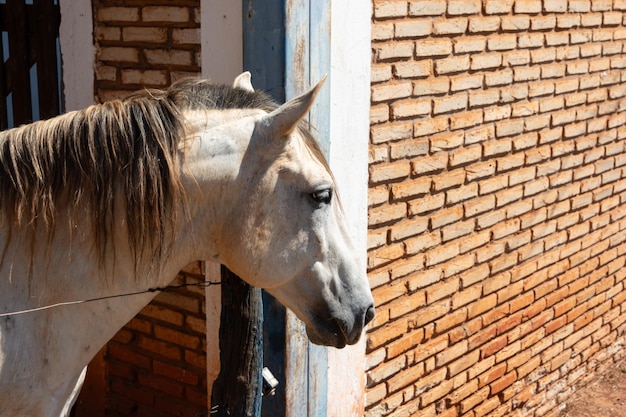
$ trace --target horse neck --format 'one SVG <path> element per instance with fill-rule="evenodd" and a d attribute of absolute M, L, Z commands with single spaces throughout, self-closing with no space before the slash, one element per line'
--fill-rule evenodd
<path fill-rule="evenodd" d="M 244 191 L 238 188 L 241 184 L 241 171 L 245 156 L 250 153 L 250 140 L 256 118 L 267 113 L 257 109 L 231 109 L 190 112 L 187 116 L 193 128 L 186 139 L 182 157 L 181 176 L 187 206 L 183 209 L 174 244 L 181 249 L 175 250 L 193 254 L 195 260 L 208 260 L 220 262 L 220 239 L 228 227 L 228 221 L 237 210 L 237 202 Z"/>

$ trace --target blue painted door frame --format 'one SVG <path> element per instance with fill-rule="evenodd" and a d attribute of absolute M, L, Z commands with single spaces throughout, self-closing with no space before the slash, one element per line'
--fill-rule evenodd
<path fill-rule="evenodd" d="M 244 70 L 251 71 L 254 87 L 267 91 L 280 103 L 306 91 L 326 74 L 330 74 L 330 29 L 329 0 L 267 0 L 260 5 L 252 0 L 242 0 Z M 327 353 L 326 348 L 313 345 L 308 341 L 302 323 L 266 294 L 264 300 L 265 323 L 264 336 L 264 362 L 278 378 L 282 386 L 275 397 L 264 398 L 262 415 L 276 417 L 323 417 L 327 415 Z M 328 157 L 329 143 L 329 129 L 330 90 L 327 85 L 320 93 L 310 114 L 310 121 L 316 130 L 318 140 Z M 329 77 L 325 83 L 333 82 Z"/>

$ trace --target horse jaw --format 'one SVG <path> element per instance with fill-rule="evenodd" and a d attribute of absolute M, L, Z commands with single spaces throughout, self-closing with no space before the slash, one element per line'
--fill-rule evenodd
<path fill-rule="evenodd" d="M 308 337 L 312 343 L 340 348 L 357 343 L 361 336 L 365 327 L 372 319 L 374 315 L 373 299 L 364 267 L 354 253 L 348 236 L 341 227 L 328 231 L 322 241 L 333 242 L 320 250 L 325 254 L 319 260 L 312 258 L 306 262 L 310 267 L 297 272 L 293 278 L 276 287 L 265 289 L 292 311 L 305 324 Z"/>

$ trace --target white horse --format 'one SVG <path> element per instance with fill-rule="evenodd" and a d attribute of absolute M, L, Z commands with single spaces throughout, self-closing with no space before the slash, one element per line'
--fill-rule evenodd
<path fill-rule="evenodd" d="M 150 91 L 0 133 L 0 417 L 56 417 L 66 415 L 82 382 L 82 372 L 97 351 L 154 297 L 154 292 L 122 297 L 115 296 L 167 285 L 182 267 L 195 260 L 219 261 L 254 286 L 265 288 L 304 321 L 311 342 L 340 348 L 355 343 L 374 314 L 373 300 L 360 258 L 351 244 L 329 168 L 303 121 L 321 85 L 279 107 L 251 86 L 247 72 L 236 79 L 233 87 L 217 86 L 201 80 L 180 81 L 165 91 Z"/>

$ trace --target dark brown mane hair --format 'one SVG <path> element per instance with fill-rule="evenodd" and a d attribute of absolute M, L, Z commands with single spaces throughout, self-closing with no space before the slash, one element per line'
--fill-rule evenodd
<path fill-rule="evenodd" d="M 44 225 L 50 243 L 61 210 L 66 211 L 70 230 L 85 218 L 77 209 L 82 206 L 87 206 L 97 246 L 102 261 L 113 227 L 116 199 L 121 196 L 126 214 L 130 244 L 137 261 L 145 254 L 155 259 L 167 252 L 165 244 L 177 217 L 176 206 L 185 198 L 180 179 L 179 142 L 186 137 L 182 111 L 202 109 L 258 108 L 270 112 L 279 106 L 262 92 L 250 92 L 197 79 L 187 79 L 175 83 L 167 90 L 147 90 L 136 93 L 123 100 L 116 100 L 27 125 L 0 133 L 0 221 L 8 229 L 7 248 L 14 230 L 30 230 L 32 234 L 31 247 L 35 244 L 35 230 Z M 328 168 L 319 146 L 305 127 L 301 127 L 301 132 L 309 149 Z M 4 258 L 0 251 L 0 264 Z"/>
<path fill-rule="evenodd" d="M 34 244 L 35 230 L 43 225 L 48 232 L 48 240 L 52 239 L 59 211 L 67 210 L 70 230 L 85 218 L 79 218 L 78 207 L 86 203 L 96 239 L 96 246 L 102 258 L 111 234 L 114 219 L 116 196 L 124 196 L 130 244 L 137 258 L 146 250 L 161 252 L 168 221 L 173 218 L 169 210 L 173 202 L 180 198 L 182 191 L 178 174 L 176 152 L 178 142 L 183 135 L 184 127 L 178 110 L 163 92 L 143 92 L 122 100 L 116 100 L 0 133 L 0 218 L 10 229 L 31 230 Z"/>

